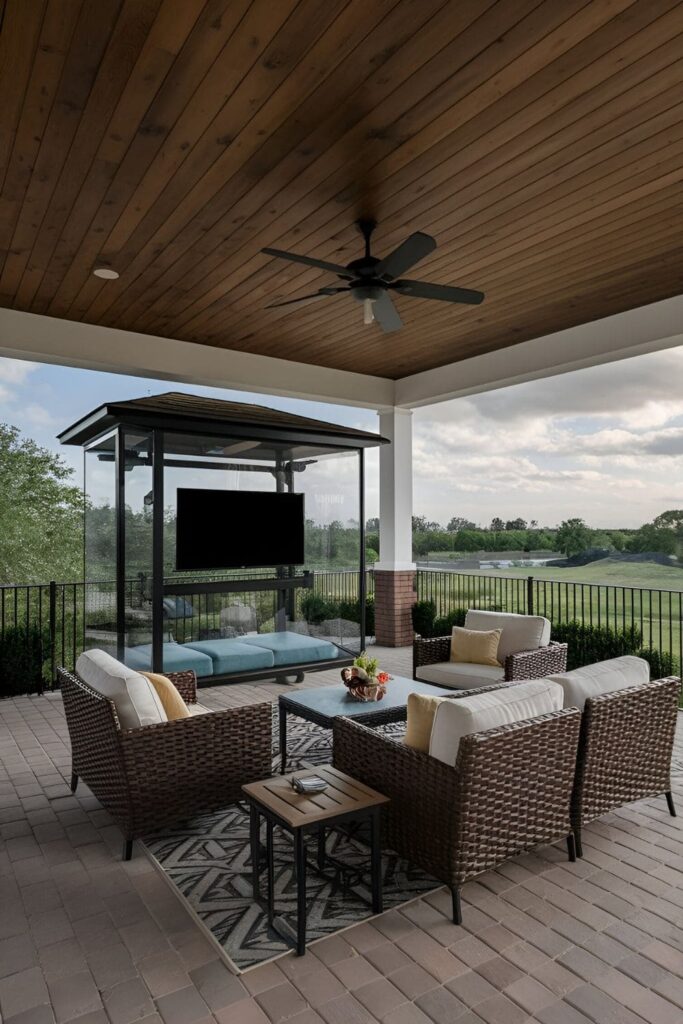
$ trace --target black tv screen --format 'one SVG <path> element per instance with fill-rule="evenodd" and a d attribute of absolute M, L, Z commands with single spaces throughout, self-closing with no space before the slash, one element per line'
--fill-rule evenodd
<path fill-rule="evenodd" d="M 298 565 L 304 563 L 304 494 L 249 491 L 237 491 L 179 488 L 177 492 L 176 570 L 185 572 L 190 571 Z"/>

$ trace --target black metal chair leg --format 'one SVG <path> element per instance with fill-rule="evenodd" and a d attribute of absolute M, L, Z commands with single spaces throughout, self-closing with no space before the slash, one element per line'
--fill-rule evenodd
<path fill-rule="evenodd" d="M 579 859 L 583 857 L 583 851 L 581 837 L 581 832 L 578 828 L 574 830 L 575 848 L 576 855 Z"/>
<path fill-rule="evenodd" d="M 567 841 L 568 858 L 570 862 L 576 862 L 576 842 L 574 834 L 570 832 L 567 836 Z"/>
<path fill-rule="evenodd" d="M 74 793 L 76 791 L 79 779 L 78 775 L 73 771 L 71 775 L 70 786 L 71 792 Z"/>
<path fill-rule="evenodd" d="M 130 861 L 132 857 L 132 852 L 133 840 L 131 839 L 124 840 L 123 857 L 123 861 Z"/>
<path fill-rule="evenodd" d="M 460 893 L 460 888 L 451 886 L 453 915 L 453 922 L 458 925 L 462 924 L 462 911 Z"/>
<path fill-rule="evenodd" d="M 669 812 L 672 817 L 676 817 L 677 816 L 673 798 L 671 791 L 667 791 L 665 794 Z"/>

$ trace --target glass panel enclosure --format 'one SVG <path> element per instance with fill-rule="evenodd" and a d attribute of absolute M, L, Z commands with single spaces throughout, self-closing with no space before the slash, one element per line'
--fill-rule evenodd
<path fill-rule="evenodd" d="M 84 451 L 85 520 L 84 524 L 85 544 L 84 580 L 85 584 L 84 649 L 100 648 L 117 657 L 116 558 L 117 544 L 116 493 L 116 432 L 112 432 Z"/>
<path fill-rule="evenodd" d="M 182 671 L 193 667 L 199 677 L 261 673 L 262 677 L 299 674 L 306 664 L 349 663 L 350 653 L 364 643 L 361 621 L 362 456 L 359 450 L 288 438 L 245 439 L 227 430 L 190 432 L 120 423 L 116 428 L 88 445 L 85 455 L 86 524 L 86 647 L 100 647 L 138 670 Z M 195 508 L 182 525 L 184 566 L 194 564 L 188 553 L 202 547 L 201 570 L 177 570 L 178 490 L 194 490 Z M 209 515 L 201 491 L 225 494 L 225 507 Z M 278 555 L 296 559 L 299 564 L 263 564 Z M 286 504 L 286 494 L 301 496 L 303 502 Z M 274 499 L 266 510 L 258 494 Z M 193 531 L 206 531 L 197 544 Z M 251 515 L 241 511 L 250 502 Z"/>
<path fill-rule="evenodd" d="M 152 593 L 153 565 L 153 454 L 151 433 L 139 430 L 124 431 L 122 433 L 122 456 L 124 460 L 124 548 L 123 561 L 124 585 L 124 649 L 136 648 L 141 656 L 135 667 L 145 670 L 152 670 L 152 630 L 153 616 Z"/>

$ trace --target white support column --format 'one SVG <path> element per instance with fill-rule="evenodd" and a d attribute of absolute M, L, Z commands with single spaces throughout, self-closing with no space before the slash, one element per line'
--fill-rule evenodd
<path fill-rule="evenodd" d="M 375 569 L 391 571 L 409 571 L 415 569 L 412 554 L 412 523 L 413 501 L 412 468 L 412 410 L 394 407 L 379 412 L 379 433 L 390 440 L 391 444 L 380 446 L 379 456 L 380 510 L 380 557 Z"/>
<path fill-rule="evenodd" d="M 413 640 L 411 609 L 415 599 L 415 564 L 412 558 L 412 415 L 410 410 L 395 407 L 379 413 L 380 434 L 390 440 L 391 444 L 380 446 L 380 559 L 375 565 L 375 610 L 377 643 L 386 646 L 406 646 Z"/>

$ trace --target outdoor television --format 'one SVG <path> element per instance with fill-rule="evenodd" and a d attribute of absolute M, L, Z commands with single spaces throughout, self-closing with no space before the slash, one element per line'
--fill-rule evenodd
<path fill-rule="evenodd" d="M 304 495 L 298 493 L 199 489 L 195 488 L 177 488 L 176 570 L 181 572 L 235 568 L 251 568 L 287 565 L 301 565 L 304 561 Z"/>

